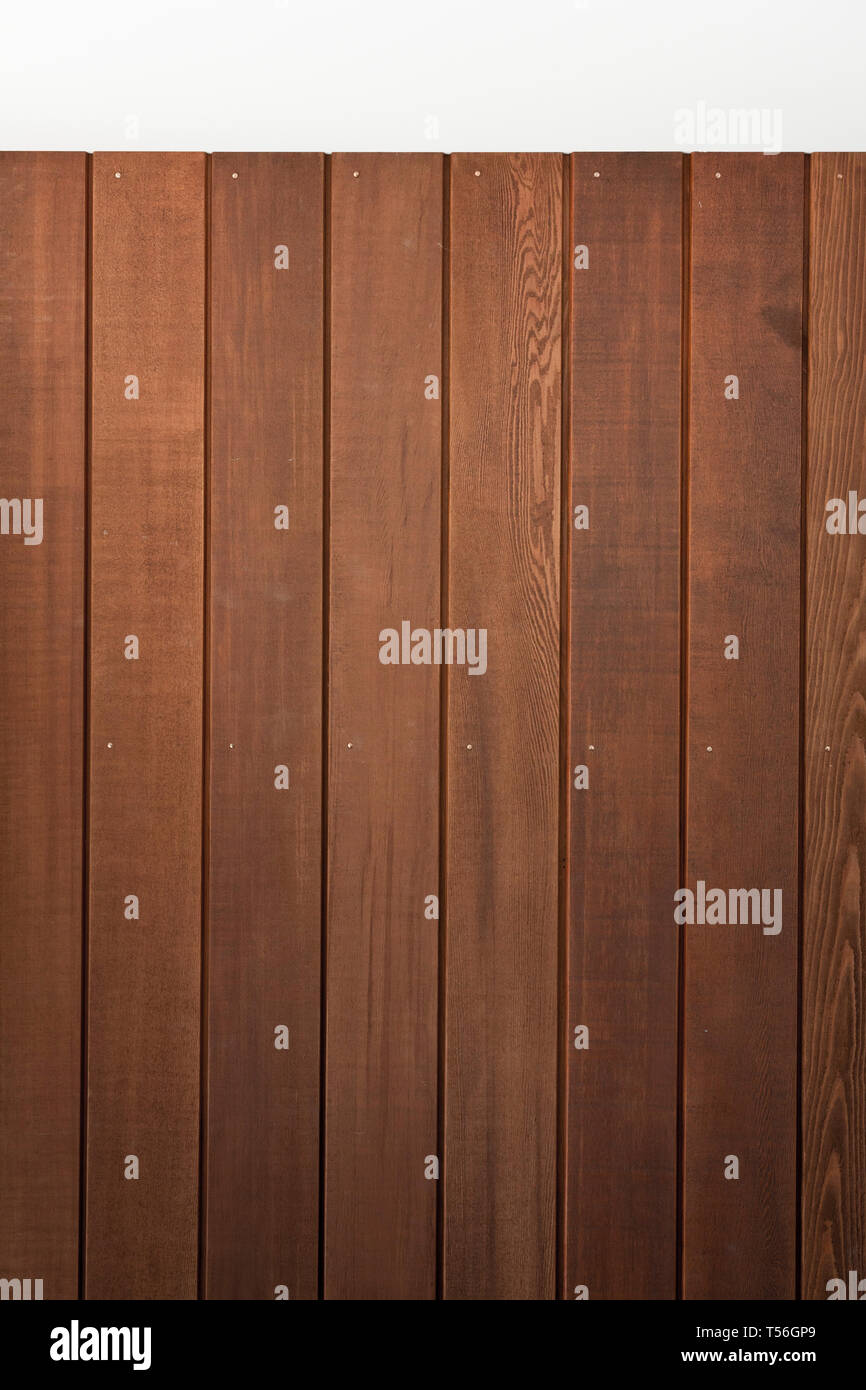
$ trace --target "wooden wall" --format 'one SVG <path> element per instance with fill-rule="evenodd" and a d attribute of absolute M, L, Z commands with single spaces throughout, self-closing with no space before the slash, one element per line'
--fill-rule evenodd
<path fill-rule="evenodd" d="M 866 1273 L 866 562 L 866 446 L 866 157 L 859 155 L 5 154 L 0 170 L 0 1278 L 42 1278 L 46 1299 L 826 1299 L 829 1281 Z M 380 659 L 381 632 L 487 631 L 486 669 Z M 781 917 L 726 924 L 675 921 L 675 893 L 700 887 L 780 892 Z M 854 534 L 834 534 L 826 504 L 837 497 Z"/>

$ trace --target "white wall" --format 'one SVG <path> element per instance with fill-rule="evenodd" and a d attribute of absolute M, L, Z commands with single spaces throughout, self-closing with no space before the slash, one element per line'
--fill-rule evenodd
<path fill-rule="evenodd" d="M 0 148 L 330 150 L 652 149 L 731 146 L 730 128 L 685 140 L 674 124 L 678 108 L 746 108 L 780 112 L 784 149 L 866 149 L 866 4 L 859 0 L 718 0 L 444 0 L 238 0 L 13 0 L 4 0 L 0 36 Z"/>

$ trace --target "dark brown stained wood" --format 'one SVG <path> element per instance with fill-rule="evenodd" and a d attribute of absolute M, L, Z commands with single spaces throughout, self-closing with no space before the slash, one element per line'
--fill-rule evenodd
<path fill-rule="evenodd" d="M 93 163 L 92 485 L 89 1022 L 86 1293 L 89 1298 L 195 1298 L 197 1289 L 201 883 L 205 228 L 205 157 L 199 154 L 96 154 Z M 141 657 L 127 661 L 124 638 L 138 636 Z M 140 1179 L 125 1179 L 125 1158 L 139 1157 Z M 127 895 L 140 898 L 139 920 L 125 918 Z M 125 379 L 139 377 L 140 399 L 125 399 Z"/>
<path fill-rule="evenodd" d="M 458 666 L 449 670 L 447 744 L 447 947 L 444 1297 L 463 1300 L 554 1298 L 555 1288 L 557 1096 L 558 810 L 559 787 L 562 157 L 555 155 L 459 155 L 451 158 L 449 628 L 487 629 L 488 668 L 482 676 Z"/>
<path fill-rule="evenodd" d="M 592 1299 L 670 1299 L 676 1296 L 677 939 L 671 925 L 671 905 L 679 880 L 680 481 L 683 156 L 675 154 L 584 154 L 572 156 L 573 248 L 588 248 L 588 267 L 571 271 L 571 496 L 569 542 L 571 560 L 569 964 L 566 1019 L 567 1131 L 565 1250 L 565 1298 L 582 1285 Z M 576 790 L 574 772 L 585 767 L 589 785 Z"/>
<path fill-rule="evenodd" d="M 861 154 L 816 154 L 810 160 L 810 249 L 806 673 L 803 1000 L 803 1299 L 827 1299 L 830 1279 L 842 1279 L 847 1289 L 850 1270 L 866 1277 L 866 1057 L 863 1046 L 866 946 L 862 884 L 866 870 L 866 782 L 864 700 L 866 685 L 863 632 L 866 541 L 861 534 L 829 534 L 827 502 L 842 498 L 847 515 L 849 491 L 866 498 L 866 157 Z"/>
<path fill-rule="evenodd" d="M 316 1298 L 318 1269 L 319 1085 L 321 911 L 323 371 L 323 155 L 220 155 L 211 160 L 210 754 L 206 1240 L 206 1297 L 221 1299 L 272 1299 L 281 1284 L 292 1300 Z M 289 789 L 275 788 L 275 767 L 288 767 Z M 278 1027 L 288 1028 L 288 1048 L 276 1046 Z M 287 249 L 288 269 L 276 269 L 281 245 Z"/>
<path fill-rule="evenodd" d="M 381 664 L 379 633 L 387 628 L 436 629 L 440 607 L 441 399 L 425 394 L 442 375 L 441 339 L 443 159 L 434 155 L 338 155 L 332 159 L 331 246 L 330 602 L 328 880 L 324 1293 L 327 1299 L 426 1299 L 435 1296 L 437 1181 L 425 1179 L 425 1158 L 437 1153 L 438 920 L 425 918 L 425 898 L 439 893 L 439 668 Z"/>
<path fill-rule="evenodd" d="M 684 925 L 684 1294 L 688 1299 L 793 1298 L 795 1291 L 801 443 L 804 158 L 800 155 L 694 155 L 692 159 L 688 678 L 687 887 L 782 889 L 782 930 L 765 936 L 762 925 Z M 724 659 L 727 636 L 739 637 L 739 660 Z M 739 399 L 725 399 L 727 376 L 739 377 Z M 739 1179 L 724 1177 L 729 1154 L 739 1159 Z"/>
<path fill-rule="evenodd" d="M 42 1279 L 44 1299 L 72 1299 L 78 1294 L 85 552 L 86 155 L 0 153 L 0 1278 Z M 40 534 L 35 499 L 42 499 L 42 542 L 25 544 L 25 535 L 13 533 L 25 520 L 33 543 Z M 5 505 L 30 499 L 28 518 Z"/>
<path fill-rule="evenodd" d="M 866 155 L 497 154 L 493 155 L 0 154 L 0 1280 L 41 1280 L 45 1299 L 263 1299 L 456 1300 L 647 1299 L 817 1299 L 866 1276 L 866 897 L 865 535 L 827 534 L 827 501 L 866 495 Z M 381 663 L 379 632 L 406 622 L 415 630 L 486 628 L 488 671 Z M 707 888 L 783 890 L 783 928 L 674 923 L 674 893 Z M 42 544 L 3 532 L 23 498 L 44 503 Z"/>

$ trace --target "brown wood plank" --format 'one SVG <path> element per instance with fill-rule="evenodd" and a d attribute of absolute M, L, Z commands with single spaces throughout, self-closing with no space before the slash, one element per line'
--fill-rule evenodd
<path fill-rule="evenodd" d="M 80 1129 L 85 536 L 86 155 L 2 153 L 0 157 L 0 461 L 0 886 L 0 1278 L 41 1280 L 44 1299 L 77 1298 Z"/>
<path fill-rule="evenodd" d="M 559 792 L 562 157 L 555 155 L 458 155 L 451 158 L 449 628 L 488 630 L 487 673 L 471 675 L 467 666 L 449 670 L 447 745 L 447 954 L 445 1144 L 445 1297 L 453 1299 L 551 1299 L 555 1291 L 557 1116 L 558 804 Z"/>
<path fill-rule="evenodd" d="M 86 1295 L 91 1298 L 195 1298 L 197 1289 L 201 883 L 205 230 L 205 157 L 199 154 L 96 154 L 93 163 L 90 869 L 89 1002 Z M 139 659 L 124 657 L 129 635 L 139 638 Z M 129 1155 L 139 1158 L 139 1179 L 125 1177 Z M 139 399 L 126 398 L 132 375 L 139 379 Z M 139 917 L 131 917 L 130 895 L 139 899 Z"/>
<path fill-rule="evenodd" d="M 820 1300 L 840 1291 L 829 1282 L 841 1278 L 847 1294 L 850 1271 L 857 1271 L 858 1284 L 866 1275 L 866 1058 L 863 1046 L 863 1002 L 866 991 L 866 936 L 862 885 L 866 871 L 866 767 L 863 760 L 866 671 L 863 654 L 864 566 L 866 539 L 847 525 L 849 492 L 866 498 L 864 431 L 866 420 L 866 306 L 866 157 L 862 154 L 818 154 L 811 157 L 807 542 L 807 587 L 804 854 L 803 1037 L 803 1298 Z M 845 533 L 836 533 L 827 504 L 840 498 L 846 518 Z"/>
<path fill-rule="evenodd" d="M 604 154 L 572 156 L 570 597 L 570 733 L 569 994 L 566 1015 L 567 1135 L 564 1297 L 668 1299 L 676 1296 L 677 938 L 671 928 L 670 905 L 679 882 L 680 521 L 683 157 L 676 154 Z"/>
<path fill-rule="evenodd" d="M 765 934 L 765 921 L 743 925 L 684 925 L 684 1291 L 687 1298 L 792 1298 L 795 1291 L 801 444 L 804 156 L 700 155 L 692 157 L 688 663 L 687 888 L 782 890 L 782 921 L 778 934 Z M 739 660 L 724 658 L 727 637 L 739 638 Z M 726 378 L 739 378 L 739 398 L 726 398 Z M 739 1178 L 725 1176 L 729 1155 L 739 1161 Z"/>
<path fill-rule="evenodd" d="M 439 894 L 439 670 L 427 665 L 382 665 L 378 634 L 388 628 L 437 628 L 440 597 L 441 401 L 426 378 L 442 376 L 441 344 L 443 160 L 433 155 L 338 155 L 332 159 L 331 243 L 330 630 L 325 1235 L 325 1297 L 425 1299 L 435 1294 L 436 1181 L 425 1179 L 425 1158 L 437 1152 L 438 920 L 425 918 L 425 899 Z"/>
<path fill-rule="evenodd" d="M 316 1298 L 318 1276 L 319 1073 L 321 920 L 323 368 L 323 155 L 221 154 L 211 160 L 210 752 L 206 1238 L 206 1296 L 215 1299 Z M 275 767 L 288 767 L 288 789 L 275 788 Z"/>

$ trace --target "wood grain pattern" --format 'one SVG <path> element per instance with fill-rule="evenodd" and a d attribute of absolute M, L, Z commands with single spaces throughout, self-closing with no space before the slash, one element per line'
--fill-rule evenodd
<path fill-rule="evenodd" d="M 688 705 L 687 887 L 782 889 L 782 929 L 766 936 L 761 925 L 684 925 L 684 1289 L 686 1298 L 792 1298 L 795 1291 L 799 733 L 799 636 L 804 158 L 797 155 L 696 155 L 692 157 Z M 731 373 L 739 377 L 739 399 L 725 399 L 725 382 Z M 727 636 L 739 637 L 739 660 L 723 656 Z M 739 1157 L 739 1179 L 724 1178 L 727 1155 Z"/>
<path fill-rule="evenodd" d="M 554 1296 L 557 1121 L 558 802 L 559 786 L 562 159 L 553 155 L 459 155 L 451 158 L 451 248 L 450 327 L 451 377 L 448 626 L 488 630 L 488 668 L 481 676 L 456 667 L 449 671 L 447 745 L 447 942 L 444 1292 L 447 1299 L 548 1299 Z"/>
<path fill-rule="evenodd" d="M 0 1279 L 42 1279 L 45 1298 L 230 1299 L 453 1300 L 647 1299 L 794 1298 L 826 1299 L 830 1279 L 866 1278 L 866 908 L 866 764 L 863 536 L 827 533 L 827 501 L 866 491 L 866 155 L 829 154 L 805 156 L 632 154 L 261 155 L 0 153 Z M 706 888 L 782 890 L 782 926 L 676 924 L 674 893 Z M 380 633 L 486 629 L 487 671 L 382 662 Z M 21 499 L 44 502 L 42 544 L 14 533 Z"/>
<path fill-rule="evenodd" d="M 42 1279 L 45 1300 L 77 1297 L 82 913 L 85 529 L 86 156 L 79 154 L 16 154 L 0 153 L 0 374 L 3 401 L 0 413 L 0 594 L 0 1014 L 0 1277 Z M 29 501 L 30 544 L 5 506 Z M 34 530 L 36 498 L 42 502 L 42 541 Z"/>
<path fill-rule="evenodd" d="M 292 1299 L 316 1298 L 318 1273 L 318 1178 L 321 889 L 323 378 L 323 156 L 311 155 L 215 155 L 212 160 L 211 218 L 210 731 L 207 1128 L 206 1295 L 222 1299 L 272 1298 L 282 1284 Z M 274 768 L 289 768 L 289 789 L 276 790 Z M 275 1028 L 288 1027 L 288 1048 L 276 1048 Z M 287 248 L 288 269 L 278 268 L 280 245 Z M 287 525 L 276 508 L 288 507 Z"/>
<path fill-rule="evenodd" d="M 381 665 L 379 633 L 387 628 L 436 628 L 439 619 L 440 575 L 441 400 L 425 395 L 425 378 L 441 375 L 443 159 L 430 155 L 338 156 L 332 159 L 331 244 L 331 461 L 327 1014 L 327 1079 L 324 1285 L 326 1298 L 427 1299 L 435 1294 L 436 1183 L 424 1178 L 425 1157 L 437 1151 L 438 922 L 425 918 L 425 898 L 439 893 L 439 671 L 427 665 Z"/>
<path fill-rule="evenodd" d="M 566 1066 L 568 1108 L 565 1243 L 565 1297 L 582 1284 L 594 1298 L 671 1299 L 676 1293 L 677 939 L 671 928 L 670 905 L 679 882 L 680 478 L 683 158 L 676 154 L 572 156 L 573 244 L 588 247 L 589 268 L 572 270 L 570 604 L 570 913 Z M 587 768 L 588 787 L 575 790 L 573 771 Z M 575 1028 L 589 1028 L 588 1046 L 575 1047 Z"/>
<path fill-rule="evenodd" d="M 864 704 L 864 537 L 827 533 L 827 501 L 866 496 L 866 326 L 864 322 L 866 269 L 866 155 L 820 154 L 811 157 L 807 584 L 803 972 L 803 1298 L 827 1299 L 829 1279 L 866 1276 L 866 1058 L 863 1042 L 863 1007 L 866 971 L 863 883 L 866 873 L 866 778 Z"/>
<path fill-rule="evenodd" d="M 197 1288 L 202 737 L 205 223 L 205 163 L 203 155 L 97 154 L 93 162 L 90 880 L 86 1294 L 91 1298 L 195 1298 Z M 130 374 L 140 378 L 140 399 L 126 399 L 124 383 Z M 125 637 L 139 637 L 140 659 L 125 660 Z M 141 1162 L 138 1181 L 123 1177 L 127 1154 Z M 124 917 L 127 895 L 139 897 L 139 920 Z"/>

